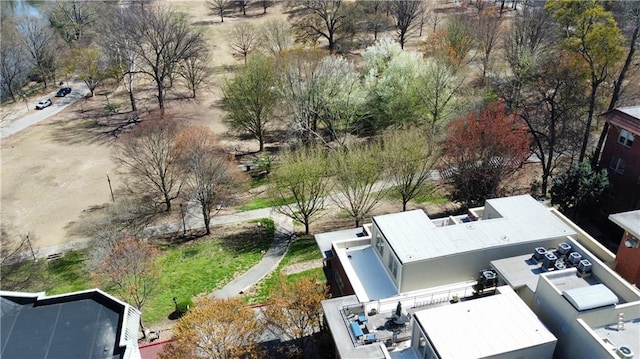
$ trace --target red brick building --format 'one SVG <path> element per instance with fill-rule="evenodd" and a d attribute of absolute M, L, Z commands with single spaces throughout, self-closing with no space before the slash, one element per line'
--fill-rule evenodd
<path fill-rule="evenodd" d="M 623 229 L 624 231 L 616 256 L 616 265 L 615 270 L 626 280 L 640 288 L 640 210 L 632 211 L 614 214 L 609 216 L 609 219 Z"/>
<path fill-rule="evenodd" d="M 608 214 L 640 209 L 640 106 L 616 108 L 601 115 L 609 124 L 607 137 L 599 164 L 599 168 L 608 170 L 611 187 L 611 194 L 605 199 L 602 210 Z"/>

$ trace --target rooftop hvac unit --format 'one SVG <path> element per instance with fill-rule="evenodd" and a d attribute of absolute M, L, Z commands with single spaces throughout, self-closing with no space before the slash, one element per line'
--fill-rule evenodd
<path fill-rule="evenodd" d="M 566 255 L 570 252 L 572 248 L 571 247 L 568 243 L 564 242 L 563 242 L 558 245 L 558 253 L 561 255 Z"/>
<path fill-rule="evenodd" d="M 582 256 L 580 253 L 576 252 L 572 252 L 569 256 L 569 261 L 572 265 L 576 265 L 582 260 Z"/>
<path fill-rule="evenodd" d="M 589 260 L 585 259 L 581 259 L 583 260 L 580 260 L 577 267 L 578 271 L 582 273 L 586 273 L 591 272 L 592 264 Z"/>
<path fill-rule="evenodd" d="M 496 273 L 491 270 L 486 270 L 481 272 L 481 279 L 485 287 L 490 287 L 495 286 L 497 277 Z"/>
<path fill-rule="evenodd" d="M 543 267 L 547 269 L 550 269 L 554 267 L 555 263 L 557 260 L 558 259 L 556 255 L 550 252 L 549 252 L 545 254 L 543 258 Z"/>
<path fill-rule="evenodd" d="M 564 262 L 564 261 L 557 260 L 554 265 L 555 269 L 558 270 L 562 270 L 567 268 L 565 263 Z"/>
<path fill-rule="evenodd" d="M 547 252 L 546 248 L 542 247 L 537 247 L 534 249 L 533 258 L 539 261 Z"/>
<path fill-rule="evenodd" d="M 629 358 L 633 358 L 634 354 L 632 350 L 629 347 L 625 346 L 621 346 L 617 348 L 616 352 L 618 356 L 618 357 L 626 359 Z"/>

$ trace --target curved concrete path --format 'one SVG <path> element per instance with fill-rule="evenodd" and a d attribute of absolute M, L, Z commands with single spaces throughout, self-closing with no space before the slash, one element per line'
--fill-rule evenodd
<path fill-rule="evenodd" d="M 286 253 L 290 244 L 293 232 L 293 221 L 289 218 L 280 214 L 272 213 L 271 217 L 274 221 L 275 225 L 275 233 L 273 243 L 260 262 L 251 268 L 246 272 L 233 280 L 221 289 L 213 292 L 209 297 L 227 298 L 239 295 L 243 293 L 249 289 L 263 278 L 275 270 Z"/>
<path fill-rule="evenodd" d="M 287 251 L 294 231 L 293 220 L 290 218 L 276 212 L 271 208 L 266 208 L 249 211 L 239 212 L 231 214 L 215 216 L 211 218 L 210 227 L 266 218 L 270 218 L 274 221 L 275 227 L 274 239 L 271 246 L 264 255 L 260 262 L 222 288 L 211 293 L 210 297 L 228 298 L 242 294 L 266 276 L 273 272 L 277 267 Z M 184 224 L 181 222 L 164 224 L 159 226 L 149 227 L 144 230 L 147 235 L 156 235 L 164 233 L 173 233 L 182 231 L 184 226 L 185 230 L 202 229 L 202 216 L 196 203 L 190 203 L 185 212 Z"/>

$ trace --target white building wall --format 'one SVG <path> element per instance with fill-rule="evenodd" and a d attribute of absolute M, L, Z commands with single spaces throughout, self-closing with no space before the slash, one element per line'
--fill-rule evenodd
<path fill-rule="evenodd" d="M 543 240 L 533 243 L 522 243 L 477 251 L 462 253 L 456 255 L 413 262 L 403 265 L 401 282 L 398 287 L 400 293 L 465 281 L 478 278 L 480 269 L 489 269 L 492 260 L 533 253 L 535 247 L 543 247 L 552 248 L 563 242 L 565 238 L 556 238 L 554 239 Z"/>
<path fill-rule="evenodd" d="M 539 280 L 534 298 L 534 304 L 532 309 L 549 330 L 557 337 L 558 342 L 556 346 L 555 356 L 561 358 L 608 358 L 612 356 L 606 349 L 595 340 L 589 330 L 578 317 L 587 311 L 579 312 L 573 307 L 551 283 L 546 277 L 542 275 Z M 593 309 L 592 313 L 603 311 L 607 312 L 614 309 L 613 305 L 612 307 L 604 309 Z"/>

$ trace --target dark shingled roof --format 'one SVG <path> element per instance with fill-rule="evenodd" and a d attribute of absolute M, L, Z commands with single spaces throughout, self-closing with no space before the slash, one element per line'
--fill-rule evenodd
<path fill-rule="evenodd" d="M 18 296 L 4 295 L 0 297 L 0 358 L 15 358 L 27 359 L 32 358 L 84 358 L 89 359 L 98 358 L 111 359 L 123 357 L 125 348 L 119 346 L 119 336 L 123 323 L 124 306 L 97 292 L 83 292 L 66 296 L 50 297 L 38 300 L 37 294 L 30 296 Z"/>

